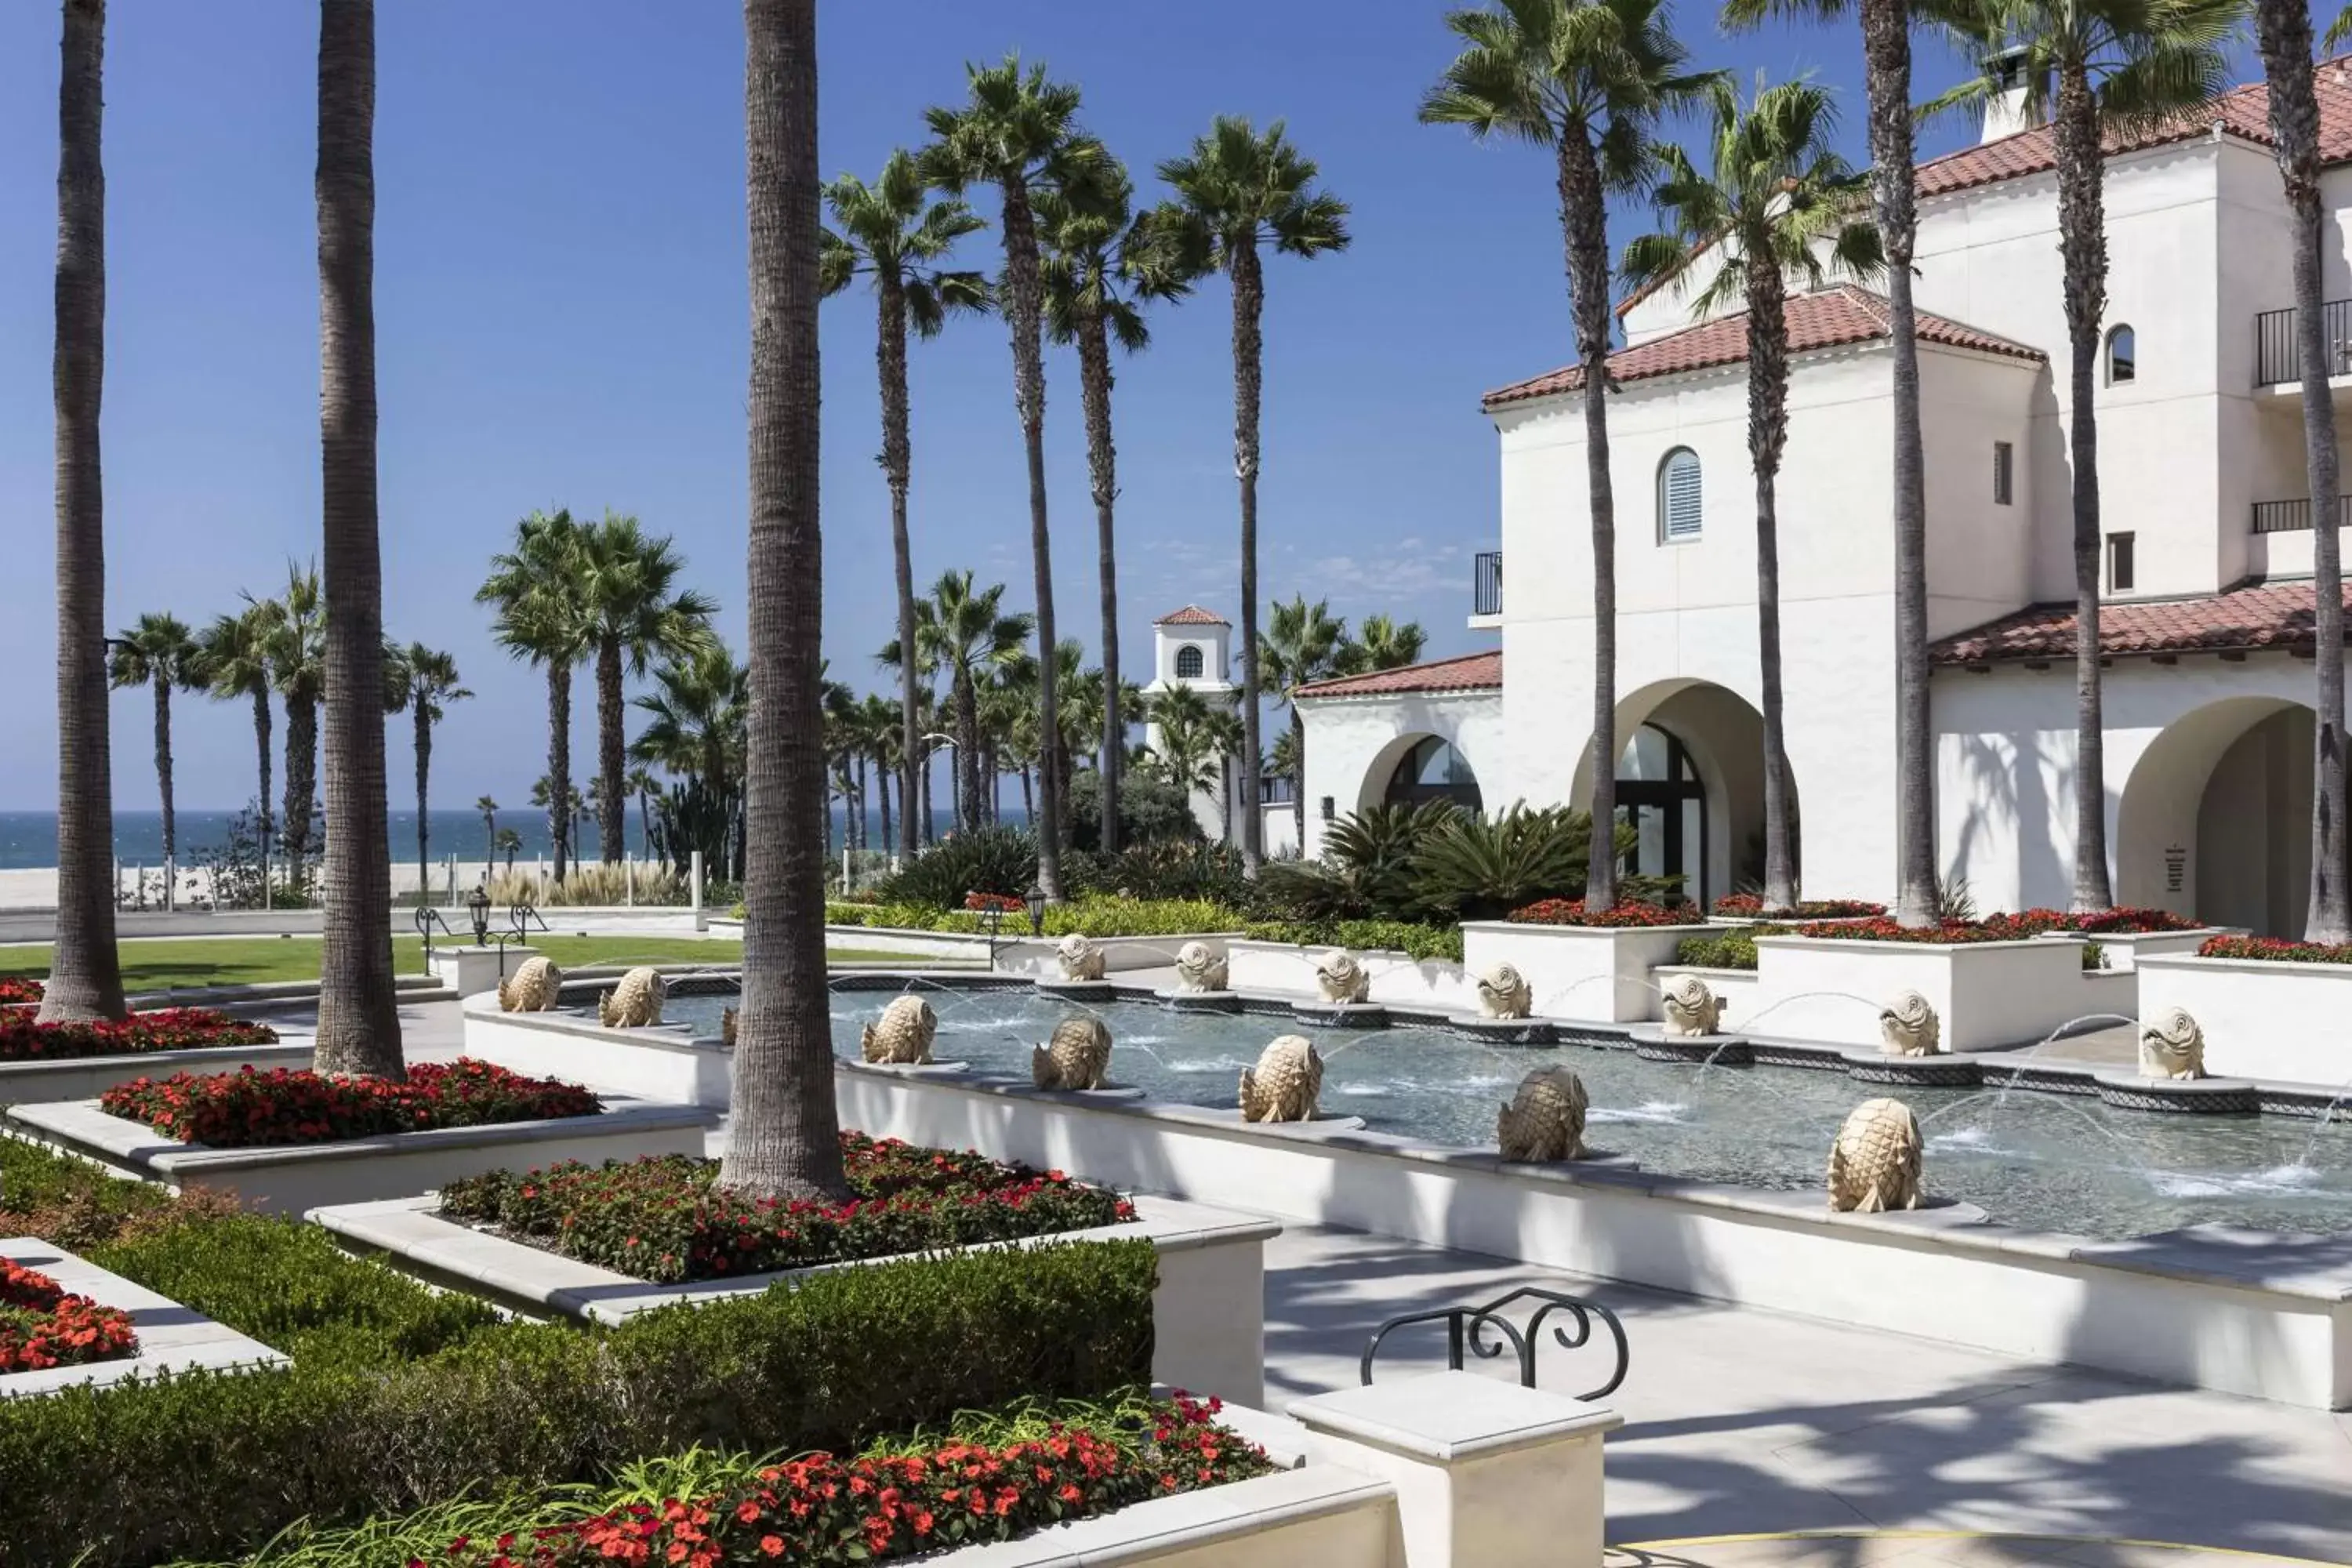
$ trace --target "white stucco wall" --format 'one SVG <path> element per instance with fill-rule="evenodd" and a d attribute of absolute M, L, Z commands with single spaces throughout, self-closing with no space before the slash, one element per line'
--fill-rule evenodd
<path fill-rule="evenodd" d="M 1383 697 L 1306 699 L 1299 705 L 1306 722 L 1306 855 L 1319 855 L 1323 827 L 1322 800 L 1331 797 L 1334 816 L 1345 816 L 1379 802 L 1397 764 L 1414 742 L 1425 736 L 1440 736 L 1459 750 L 1479 779 L 1485 807 L 1491 812 L 1507 808 L 1516 798 L 1504 789 L 1503 705 L 1499 692 L 1486 690 Z"/>

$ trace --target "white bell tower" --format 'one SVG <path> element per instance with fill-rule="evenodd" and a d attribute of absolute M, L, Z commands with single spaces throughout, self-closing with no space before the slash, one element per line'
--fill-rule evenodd
<path fill-rule="evenodd" d="M 1177 687 L 1195 690 L 1209 706 L 1232 710 L 1239 701 L 1239 688 L 1229 679 L 1233 626 L 1224 618 L 1197 605 L 1187 605 L 1155 621 L 1154 679 L 1143 689 L 1147 701 Z M 1238 777 L 1227 767 L 1223 784 L 1216 790 L 1195 790 L 1192 805 L 1196 820 L 1212 842 L 1221 839 L 1229 823 L 1229 791 L 1237 794 Z M 1160 750 L 1160 732 L 1157 722 L 1146 722 L 1146 744 L 1155 753 Z"/>

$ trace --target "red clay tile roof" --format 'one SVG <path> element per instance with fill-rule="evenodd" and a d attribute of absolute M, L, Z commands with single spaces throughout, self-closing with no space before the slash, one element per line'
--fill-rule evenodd
<path fill-rule="evenodd" d="M 1224 626 L 1231 624 L 1223 617 L 1197 605 L 1190 605 L 1159 618 L 1154 625 L 1203 625 Z"/>
<path fill-rule="evenodd" d="M 1890 337 L 1888 305 L 1883 296 L 1852 284 L 1835 284 L 1819 291 L 1790 297 L 1785 307 L 1790 353 L 1800 353 Z M 1687 328 L 1610 355 L 1611 377 L 1621 383 L 1738 363 L 1747 358 L 1747 319 L 1744 311 Z M 1926 311 L 1916 315 L 1919 338 L 1924 341 L 2038 362 L 2047 359 L 2042 352 Z M 1488 409 L 1577 389 L 1582 385 L 1582 366 L 1570 365 L 1539 377 L 1486 393 L 1482 405 Z"/>
<path fill-rule="evenodd" d="M 2054 167 L 2053 132 L 2043 125 L 1929 161 L 1916 168 L 1917 194 L 1928 196 L 1979 186 Z M 2234 89 L 2196 114 L 2130 136 L 2106 135 L 2104 143 L 2107 155 L 2194 139 L 2210 133 L 2218 123 L 2228 133 L 2266 147 L 2272 144 L 2266 86 L 2258 82 Z M 2320 118 L 2319 144 L 2323 162 L 2331 164 L 2352 161 L 2352 57 L 2341 57 L 2321 63 L 2315 79 Z"/>
<path fill-rule="evenodd" d="M 2100 643 L 2104 655 L 2128 656 L 2161 653 L 2311 649 L 2314 646 L 2314 584 L 2307 581 L 2243 585 L 2212 595 L 2189 599 L 2105 605 L 2100 614 Z M 2034 605 L 1932 646 L 1931 661 L 1944 665 L 1970 665 L 2020 659 L 2064 659 L 2073 658 L 2075 620 L 2072 602 Z"/>
<path fill-rule="evenodd" d="M 1420 692 L 1446 692 L 1499 689 L 1502 684 L 1502 654 L 1496 650 L 1320 682 L 1299 688 L 1297 695 L 1312 698 L 1368 696 Z"/>

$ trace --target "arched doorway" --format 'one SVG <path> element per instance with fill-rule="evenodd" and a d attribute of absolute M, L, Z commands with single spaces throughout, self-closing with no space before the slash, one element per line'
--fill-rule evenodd
<path fill-rule="evenodd" d="M 1682 896 L 1703 908 L 1727 893 L 1761 884 L 1762 723 L 1759 711 L 1736 690 L 1710 682 L 1678 678 L 1640 688 L 1619 700 L 1616 724 L 1622 750 L 1616 782 L 1618 821 L 1633 827 L 1637 844 L 1624 869 L 1643 876 L 1679 876 Z M 1589 806 L 1591 784 L 1589 752 L 1579 763 L 1570 799 Z M 1792 814 L 1797 785 L 1790 780 Z"/>
<path fill-rule="evenodd" d="M 2247 696 L 2210 702 L 2174 721 L 2142 752 L 2129 774 L 2119 803 L 2115 837 L 2118 903 L 2164 908 L 2213 924 L 2247 927 L 2260 935 L 2300 936 L 2307 914 L 2313 778 L 2314 715 L 2309 708 L 2283 698 Z"/>
<path fill-rule="evenodd" d="M 1708 800 L 1706 786 L 1688 745 L 1671 731 L 1654 721 L 1641 724 L 1627 740 L 1616 773 L 1616 807 L 1619 822 L 1631 828 L 1633 843 L 1622 869 L 1630 875 L 1674 879 L 1683 895 L 1704 908 L 1717 889 L 1710 889 Z"/>
<path fill-rule="evenodd" d="M 1482 810 L 1482 795 L 1477 778 L 1466 757 L 1449 742 L 1440 736 L 1427 735 L 1415 739 L 1390 773 L 1381 797 L 1385 804 L 1414 805 L 1434 801 L 1447 802 L 1475 815 Z"/>

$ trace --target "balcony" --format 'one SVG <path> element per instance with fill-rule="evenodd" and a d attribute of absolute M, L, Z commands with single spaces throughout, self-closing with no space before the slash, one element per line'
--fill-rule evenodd
<path fill-rule="evenodd" d="M 2258 535 L 2310 531 L 2313 527 L 2312 503 L 2307 498 L 2252 503 L 2251 532 Z M 2352 527 L 2352 495 L 2339 497 L 2339 527 Z"/>
<path fill-rule="evenodd" d="M 1478 552 L 1474 562 L 1474 617 L 1498 617 L 1502 611 L 1502 555 L 1500 552 Z"/>
<path fill-rule="evenodd" d="M 2301 379 L 2295 339 L 2297 310 L 2289 308 L 2258 313 L 2256 318 L 2257 353 L 2255 384 L 2258 389 L 2299 383 Z M 2323 306 L 2323 324 L 2331 376 L 2352 374 L 2352 299 L 2326 301 Z"/>

